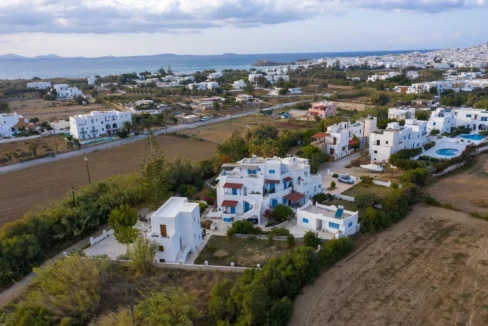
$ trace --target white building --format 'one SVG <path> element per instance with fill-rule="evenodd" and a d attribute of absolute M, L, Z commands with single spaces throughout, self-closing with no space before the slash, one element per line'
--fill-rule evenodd
<path fill-rule="evenodd" d="M 441 134 L 450 133 L 452 128 L 456 126 L 456 120 L 454 112 L 449 108 L 438 108 L 433 112 L 432 111 L 431 116 L 428 121 L 427 130 L 429 133 L 433 130 L 439 130 Z"/>
<path fill-rule="evenodd" d="M 407 71 L 405 75 L 407 79 L 414 80 L 419 78 L 419 72 L 415 70 L 410 70 L 412 71 Z"/>
<path fill-rule="evenodd" d="M 371 133 L 377 130 L 377 118 L 369 116 L 359 120 L 354 123 L 347 122 L 343 122 L 336 124 L 327 127 L 327 131 L 318 133 L 311 137 L 317 140 L 313 144 L 331 156 L 336 160 L 351 154 L 354 150 L 354 146 L 363 146 Z"/>
<path fill-rule="evenodd" d="M 71 87 L 70 88 L 68 84 L 56 84 L 55 83 L 54 88 L 56 91 L 58 100 L 59 99 L 71 99 L 75 96 L 83 96 L 83 93 L 76 87 Z"/>
<path fill-rule="evenodd" d="M 262 74 L 256 73 L 252 73 L 248 75 L 248 79 L 250 83 L 252 83 L 256 82 L 258 78 L 263 76 Z"/>
<path fill-rule="evenodd" d="M 207 78 L 210 79 L 214 80 L 222 77 L 223 76 L 222 72 L 217 72 L 209 74 Z"/>
<path fill-rule="evenodd" d="M 194 90 L 192 89 L 201 90 L 212 90 L 218 88 L 219 88 L 219 86 L 218 82 L 211 81 L 211 82 L 192 83 L 188 84 L 187 87 L 189 89 Z"/>
<path fill-rule="evenodd" d="M 180 261 L 184 263 L 189 252 L 196 252 L 201 241 L 202 231 L 200 224 L 200 214 L 199 203 L 190 203 L 187 198 L 179 197 L 170 197 L 151 217 L 151 230 L 148 234 L 149 240 L 158 244 L 158 250 L 155 257 L 156 262 L 167 263 L 179 263 Z"/>
<path fill-rule="evenodd" d="M 95 85 L 96 81 L 96 78 L 94 77 L 88 77 L 87 80 L 88 85 Z"/>
<path fill-rule="evenodd" d="M 0 137 L 7 138 L 11 138 L 16 132 L 21 127 L 25 127 L 27 128 L 31 126 L 27 118 L 25 118 L 21 115 L 20 115 L 15 112 L 13 113 L 5 114 L 0 114 Z"/>
<path fill-rule="evenodd" d="M 437 88 L 439 94 L 447 90 L 452 90 L 456 92 L 465 91 L 471 91 L 476 88 L 483 88 L 488 87 L 488 79 L 458 79 L 456 80 L 444 80 L 428 82 L 420 83 L 415 83 L 410 86 L 395 86 L 394 89 L 395 92 L 411 94 L 418 94 L 428 92 L 434 87 Z"/>
<path fill-rule="evenodd" d="M 288 94 L 293 95 L 298 95 L 302 94 L 302 92 L 301 88 L 289 88 L 288 90 Z"/>
<path fill-rule="evenodd" d="M 297 209 L 297 225 L 308 229 L 327 232 L 333 234 L 335 238 L 338 238 L 352 235 L 358 232 L 360 228 L 360 224 L 358 222 L 358 211 L 354 212 L 345 210 L 343 206 L 329 206 L 317 204 L 313 205 L 312 201 L 308 201 L 306 205 Z"/>
<path fill-rule="evenodd" d="M 233 88 L 236 89 L 241 89 L 245 87 L 246 87 L 246 86 L 245 82 L 241 79 L 242 80 L 234 81 L 233 84 Z"/>
<path fill-rule="evenodd" d="M 277 74 L 273 75 L 268 75 L 264 76 L 266 80 L 270 82 L 272 84 L 276 84 L 281 78 L 284 82 L 288 82 L 289 80 L 289 76 L 287 75 L 280 74 Z"/>
<path fill-rule="evenodd" d="M 471 108 L 458 108 L 451 110 L 454 112 L 455 120 L 455 126 L 457 127 L 464 126 L 469 128 L 475 131 L 482 130 L 488 130 L 488 112 L 485 108 L 484 110 Z"/>
<path fill-rule="evenodd" d="M 31 83 L 27 83 L 27 88 L 44 89 L 50 89 L 52 87 L 51 82 L 29 82 Z"/>
<path fill-rule="evenodd" d="M 94 139 L 102 137 L 106 135 L 107 136 L 115 135 L 118 130 L 124 127 L 124 123 L 128 122 L 132 123 L 132 116 L 130 112 L 121 112 L 114 110 L 109 111 L 93 111 L 88 114 L 72 116 L 70 118 L 70 134 L 75 138 L 82 140 Z"/>
<path fill-rule="evenodd" d="M 380 162 L 387 161 L 391 155 L 403 149 L 421 148 L 427 141 L 427 122 L 414 119 L 407 119 L 405 122 L 405 126 L 400 126 L 398 122 L 389 123 L 386 129 L 373 132 L 370 134 L 369 147 L 369 153 L 372 162 Z"/>
<path fill-rule="evenodd" d="M 253 156 L 242 160 L 234 164 L 223 164 L 217 187 L 217 204 L 224 223 L 254 217 L 260 218 L 262 213 L 266 210 L 275 208 L 280 203 L 294 208 L 304 206 L 306 198 L 310 198 L 319 193 L 324 193 L 321 174 L 311 174 L 309 160 L 296 157 L 278 158 L 279 157 L 265 158 Z"/>
<path fill-rule="evenodd" d="M 236 97 L 236 101 L 237 103 L 242 102 L 251 102 L 253 101 L 253 97 L 252 95 L 244 94 L 238 94 Z"/>
<path fill-rule="evenodd" d="M 407 107 L 399 107 L 397 108 L 390 108 L 388 111 L 388 119 L 396 120 L 399 121 L 409 119 L 414 119 L 415 117 L 415 108 Z"/>
<path fill-rule="evenodd" d="M 387 79 L 388 79 L 401 75 L 401 73 L 397 72 L 389 72 L 386 74 L 376 74 L 369 76 L 368 77 L 367 82 L 374 82 L 378 80 L 380 80 L 384 81 Z"/>

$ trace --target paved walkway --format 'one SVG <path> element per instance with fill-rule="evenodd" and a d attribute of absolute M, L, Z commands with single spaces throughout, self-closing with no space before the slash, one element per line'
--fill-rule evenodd
<path fill-rule="evenodd" d="M 140 135 L 109 142 L 74 151 L 59 154 L 54 157 L 47 157 L 30 161 L 0 167 L 0 175 L 25 169 L 68 159 L 85 155 L 90 153 L 124 145 L 146 139 L 148 135 Z M 257 111 L 249 111 L 241 113 L 212 119 L 207 121 L 188 124 L 177 125 L 155 131 L 152 133 L 156 136 L 168 133 L 172 133 L 218 123 L 229 120 L 242 117 L 249 115 L 256 114 Z M 270 109 L 275 110 L 294 105 L 302 101 L 286 103 L 267 108 Z"/>

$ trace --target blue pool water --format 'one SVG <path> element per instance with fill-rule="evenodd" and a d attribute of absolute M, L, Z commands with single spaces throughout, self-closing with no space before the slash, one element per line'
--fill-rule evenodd
<path fill-rule="evenodd" d="M 465 139 L 477 141 L 480 141 L 484 139 L 486 137 L 478 134 L 461 134 L 460 136 Z"/>
<path fill-rule="evenodd" d="M 444 156 L 454 156 L 458 150 L 456 149 L 449 148 L 445 148 L 436 151 L 436 154 Z"/>

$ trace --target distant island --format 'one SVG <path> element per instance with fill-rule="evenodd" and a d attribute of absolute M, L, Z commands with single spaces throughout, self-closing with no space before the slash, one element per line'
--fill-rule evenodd
<path fill-rule="evenodd" d="M 279 66 L 292 65 L 295 63 L 291 62 L 278 62 L 266 60 L 258 60 L 251 66 Z"/>

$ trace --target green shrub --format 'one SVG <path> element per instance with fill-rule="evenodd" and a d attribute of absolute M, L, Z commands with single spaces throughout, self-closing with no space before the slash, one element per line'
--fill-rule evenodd
<path fill-rule="evenodd" d="M 333 174 L 332 175 L 333 178 L 337 178 L 340 176 L 336 173 L 335 173 Z"/>
<path fill-rule="evenodd" d="M 286 221 L 288 218 L 293 212 L 290 207 L 286 206 L 287 205 L 278 204 L 273 211 L 270 217 L 280 223 Z"/>
<path fill-rule="evenodd" d="M 310 247 L 317 249 L 318 245 L 320 244 L 320 240 L 317 233 L 310 230 L 311 231 L 307 231 L 304 235 L 303 242 L 304 240 L 304 245 Z"/>
<path fill-rule="evenodd" d="M 253 227 L 255 226 L 249 221 L 245 220 L 239 220 L 234 222 L 233 222 L 231 227 L 227 230 L 227 236 L 231 237 L 235 234 L 258 234 L 262 233 L 261 229 L 257 227 Z"/>
<path fill-rule="evenodd" d="M 330 184 L 330 186 L 333 190 L 336 186 L 336 185 L 335 181 L 332 181 Z"/>

